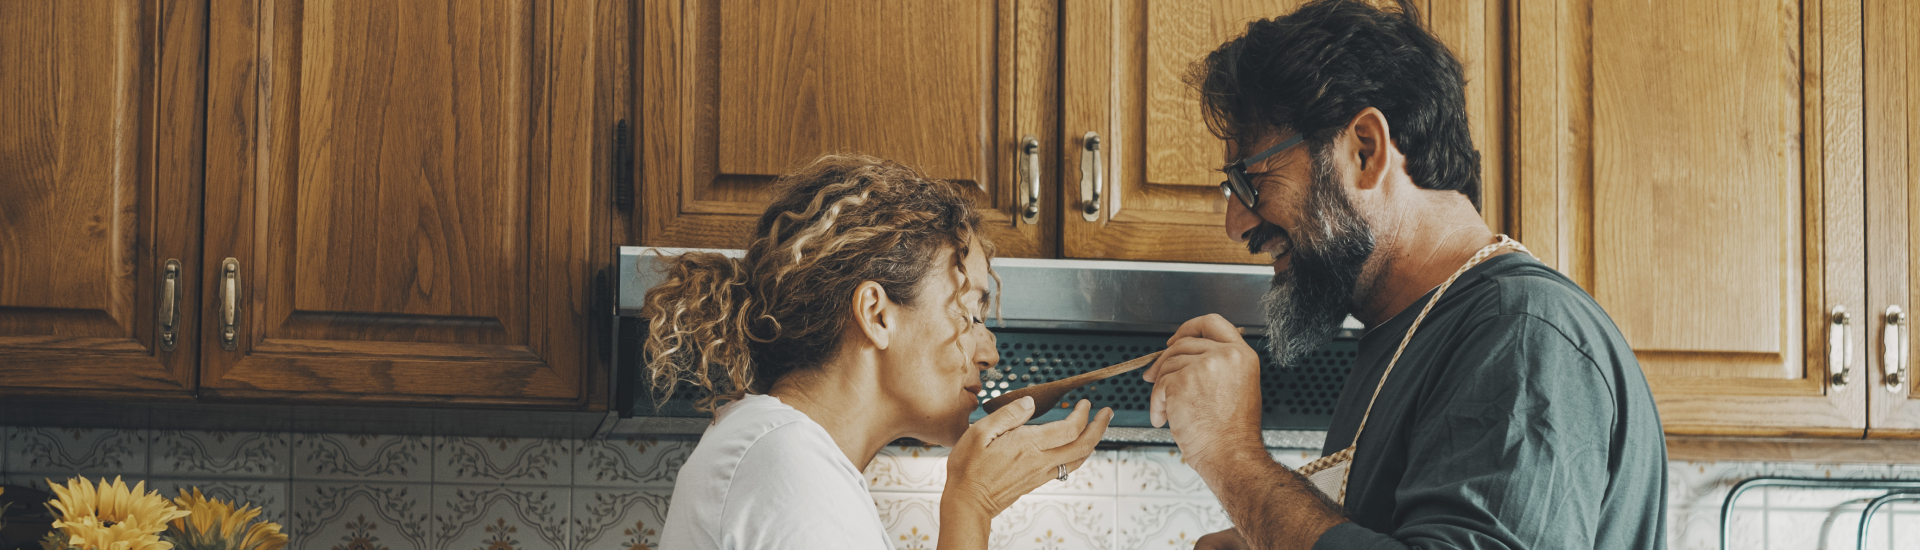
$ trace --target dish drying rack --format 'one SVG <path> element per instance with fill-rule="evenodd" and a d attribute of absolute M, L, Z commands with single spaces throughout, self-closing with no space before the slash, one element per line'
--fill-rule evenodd
<path fill-rule="evenodd" d="M 1719 546 L 1720 550 L 1726 550 L 1730 532 L 1730 520 L 1735 502 L 1745 491 L 1758 487 L 1783 487 L 1823 489 L 1884 490 L 1888 492 L 1869 501 L 1861 514 L 1856 540 L 1856 550 L 1867 549 L 1868 529 L 1875 514 L 1887 504 L 1897 501 L 1920 501 L 1920 480 L 1880 479 L 1838 479 L 1764 476 L 1746 479 L 1738 483 L 1730 490 L 1721 507 Z"/>

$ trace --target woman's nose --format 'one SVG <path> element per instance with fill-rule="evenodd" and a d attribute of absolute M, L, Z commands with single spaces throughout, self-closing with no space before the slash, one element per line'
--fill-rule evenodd
<path fill-rule="evenodd" d="M 999 360 L 999 354 L 997 348 L 997 336 L 983 327 L 979 329 L 984 335 L 974 348 L 976 368 L 983 371 L 995 367 Z"/>

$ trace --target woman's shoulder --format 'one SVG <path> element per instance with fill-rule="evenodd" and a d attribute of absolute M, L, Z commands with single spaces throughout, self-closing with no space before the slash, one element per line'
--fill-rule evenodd
<path fill-rule="evenodd" d="M 856 471 L 824 428 L 803 413 L 781 402 L 773 396 L 750 395 L 745 398 L 728 404 L 717 411 L 715 422 L 703 435 L 689 463 L 723 465 L 733 470 L 747 469 L 770 470 L 792 473 L 810 473 L 815 476 L 835 474 L 860 479 L 860 473 Z"/>
<path fill-rule="evenodd" d="M 854 468 L 824 429 L 804 414 L 767 396 L 750 396 L 722 407 L 679 473 L 669 514 L 668 530 L 682 537 L 701 532 L 719 547 L 750 548 L 845 548 L 858 541 L 885 542 L 863 475 Z"/>

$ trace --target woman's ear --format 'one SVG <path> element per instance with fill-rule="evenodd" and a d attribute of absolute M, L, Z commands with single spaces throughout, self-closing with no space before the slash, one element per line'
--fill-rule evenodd
<path fill-rule="evenodd" d="M 875 349 L 884 350 L 889 347 L 892 334 L 898 327 L 898 322 L 893 305 L 884 288 L 876 282 L 866 281 L 856 287 L 852 298 L 855 323 L 859 330 Z"/>

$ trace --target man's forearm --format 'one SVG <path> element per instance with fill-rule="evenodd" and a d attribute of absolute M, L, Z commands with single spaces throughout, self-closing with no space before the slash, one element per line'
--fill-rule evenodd
<path fill-rule="evenodd" d="M 1331 527 L 1348 521 L 1337 508 L 1314 488 L 1306 478 L 1272 460 L 1263 447 L 1254 447 L 1211 459 L 1193 466 L 1218 498 L 1239 532 L 1252 548 L 1263 550 L 1308 550 Z"/>

